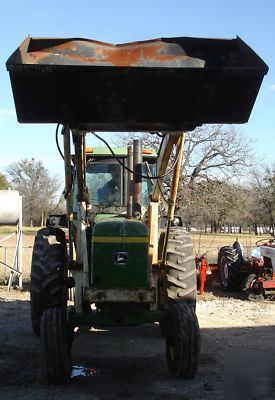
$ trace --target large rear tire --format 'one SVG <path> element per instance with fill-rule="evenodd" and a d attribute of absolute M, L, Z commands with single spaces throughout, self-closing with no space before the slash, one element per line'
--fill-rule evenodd
<path fill-rule="evenodd" d="M 196 280 L 196 270 L 192 243 L 190 235 L 181 228 L 171 228 L 168 240 L 165 275 L 165 286 L 168 299 L 176 301 L 179 300 L 186 300 L 190 301 L 194 304 L 196 300 L 197 289 Z"/>
<path fill-rule="evenodd" d="M 240 290 L 241 288 L 243 278 L 241 269 L 243 262 L 235 247 L 229 246 L 224 246 L 219 250 L 218 257 L 218 263 L 219 279 L 222 290 L 227 291 L 233 291 Z"/>
<path fill-rule="evenodd" d="M 166 357 L 169 370 L 172 376 L 179 378 L 189 379 L 194 377 L 198 367 L 200 348 L 200 334 L 198 321 L 194 310 L 191 303 L 183 301 L 174 302 L 168 309 L 167 322 L 166 347 Z"/>
<path fill-rule="evenodd" d="M 51 307 L 58 307 L 65 308 L 67 299 L 67 292 L 64 285 L 66 258 L 66 247 L 65 234 L 62 230 L 55 228 L 42 228 L 37 233 L 35 240 L 33 251 L 31 269 L 30 300 L 31 298 L 31 316 L 33 332 L 38 336 L 40 332 L 40 323 L 43 312 Z"/>
<path fill-rule="evenodd" d="M 68 325 L 66 319 L 64 309 L 57 307 L 50 308 L 45 311 L 41 319 L 40 334 L 42 362 L 47 384 L 65 384 L 70 382 L 71 376 L 70 344 L 68 336 Z"/>

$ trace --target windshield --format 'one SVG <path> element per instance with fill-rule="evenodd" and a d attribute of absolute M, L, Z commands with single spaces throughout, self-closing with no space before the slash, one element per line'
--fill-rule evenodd
<path fill-rule="evenodd" d="M 91 204 L 102 205 L 113 205 L 118 206 L 122 205 L 122 181 L 121 166 L 117 163 L 118 164 L 113 163 L 111 164 L 95 162 L 91 164 L 87 167 L 86 181 L 88 187 Z"/>
<path fill-rule="evenodd" d="M 97 161 L 88 164 L 86 172 L 86 182 L 88 187 L 90 202 L 95 205 L 118 206 L 126 206 L 127 193 L 125 193 L 125 188 L 127 188 L 127 171 L 123 169 L 121 165 L 116 162 Z M 147 206 L 150 201 L 150 196 L 152 189 L 152 183 L 150 179 L 143 178 L 142 181 L 141 200 L 142 206 Z M 142 174 L 147 175 L 149 174 L 154 175 L 156 166 L 148 164 L 147 165 L 143 164 L 142 169 Z"/>

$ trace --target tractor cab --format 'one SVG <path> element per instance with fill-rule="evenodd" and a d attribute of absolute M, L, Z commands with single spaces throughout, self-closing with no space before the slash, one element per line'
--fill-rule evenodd
<path fill-rule="evenodd" d="M 113 147 L 114 156 L 108 149 L 101 147 L 94 148 L 86 148 L 86 185 L 88 193 L 88 197 L 91 208 L 91 215 L 97 215 L 99 211 L 102 213 L 107 213 L 126 214 L 129 207 L 129 200 L 131 203 L 131 199 L 133 188 L 133 175 L 130 171 L 132 170 L 131 161 L 132 148 Z M 149 178 L 155 176 L 156 168 L 157 153 L 153 150 L 149 149 L 142 149 L 142 156 L 141 173 L 142 177 L 140 198 L 141 204 L 141 214 L 143 216 L 150 202 L 150 197 L 153 187 L 153 180 Z M 76 212 L 77 206 L 77 180 L 75 176 L 74 183 L 74 209 Z"/>

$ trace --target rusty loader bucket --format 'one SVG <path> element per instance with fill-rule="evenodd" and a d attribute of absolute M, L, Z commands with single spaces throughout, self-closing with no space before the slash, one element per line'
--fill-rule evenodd
<path fill-rule="evenodd" d="M 239 38 L 229 40 L 190 38 L 185 37 L 160 39 L 116 45 L 91 40 L 74 38 L 62 39 L 32 38 L 28 37 L 7 61 L 7 68 L 10 74 L 18 121 L 25 123 L 69 123 L 71 127 L 102 131 L 165 131 L 186 130 L 205 123 L 244 123 L 248 120 L 264 76 L 268 70 L 266 64 Z"/>

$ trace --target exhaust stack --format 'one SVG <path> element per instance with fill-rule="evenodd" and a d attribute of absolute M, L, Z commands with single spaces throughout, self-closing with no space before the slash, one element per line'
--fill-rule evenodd
<path fill-rule="evenodd" d="M 134 173 L 133 182 L 133 214 L 135 218 L 139 218 L 141 214 L 141 200 L 142 180 L 142 176 L 141 178 L 142 170 L 142 141 L 140 140 L 134 140 L 133 153 L 133 169 Z"/>
<path fill-rule="evenodd" d="M 127 214 L 129 217 L 133 216 L 133 172 L 132 174 L 129 170 L 127 173 Z M 133 150 L 132 146 L 129 146 L 128 149 L 127 163 L 127 167 L 132 171 L 133 171 Z"/>

